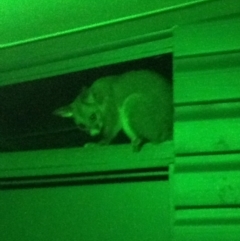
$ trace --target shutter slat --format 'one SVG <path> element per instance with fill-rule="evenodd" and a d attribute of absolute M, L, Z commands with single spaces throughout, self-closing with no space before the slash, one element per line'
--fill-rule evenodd
<path fill-rule="evenodd" d="M 208 101 L 215 100 L 213 101 L 224 100 L 240 99 L 240 70 L 239 66 L 240 62 L 240 51 L 238 52 L 214 53 L 211 55 L 198 55 L 176 58 L 175 65 L 175 82 L 174 95 L 176 104 L 182 104 L 191 102 Z"/>
<path fill-rule="evenodd" d="M 204 22 L 178 27 L 175 32 L 174 39 L 175 43 L 174 62 L 174 95 L 175 117 L 174 128 L 175 162 L 173 179 L 175 216 L 174 241 L 191 240 L 231 240 L 238 241 L 240 236 L 240 135 L 240 16 L 228 15 L 224 18 L 217 18 Z"/>
<path fill-rule="evenodd" d="M 175 107 L 175 131 L 174 133 L 176 150 L 177 155 L 215 152 L 232 152 L 240 149 L 240 102 L 235 102 L 231 103 L 217 103 L 202 105 L 194 105 Z"/>
<path fill-rule="evenodd" d="M 175 229 L 174 236 L 174 240 L 177 241 L 191 240 L 198 241 L 207 240 L 230 241 L 239 241 L 240 233 L 239 223 L 240 223 L 239 216 L 240 218 L 240 209 L 234 208 L 236 209 L 225 209 L 217 208 L 215 209 L 183 210 L 178 212 L 176 218 L 178 221 Z"/>
<path fill-rule="evenodd" d="M 177 43 L 175 46 L 175 56 L 177 57 L 191 55 L 211 53 L 218 52 L 234 51 L 240 50 L 240 40 L 239 42 L 240 34 L 240 18 L 235 18 L 233 14 L 233 18 L 220 19 L 216 21 L 211 20 L 186 26 L 176 29 L 176 35 L 175 42 Z"/>
<path fill-rule="evenodd" d="M 234 154 L 230 155 L 209 155 L 190 157 L 177 157 L 177 164 L 175 168 L 176 174 L 174 177 L 175 189 L 175 205 L 177 209 L 185 208 L 190 209 L 196 208 L 217 207 L 240 207 L 240 154 Z"/>

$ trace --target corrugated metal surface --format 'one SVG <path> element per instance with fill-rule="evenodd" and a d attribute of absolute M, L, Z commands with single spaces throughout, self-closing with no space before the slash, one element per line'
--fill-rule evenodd
<path fill-rule="evenodd" d="M 175 240 L 211 240 L 215 239 L 222 240 L 239 240 L 240 234 L 240 215 L 239 211 L 240 203 L 240 83 L 240 18 L 234 15 L 221 19 L 214 19 L 210 21 L 176 28 L 174 39 L 176 46 L 174 54 L 174 92 L 175 114 L 174 138 L 176 157 L 174 178 L 174 199 L 176 212 L 175 229 Z"/>
<path fill-rule="evenodd" d="M 9 9 L 10 3 L 5 4 L 5 8 L 10 12 L 4 21 L 6 21 L 10 18 L 6 25 L 2 25 L 2 32 L 7 33 L 6 40 L 9 33 L 18 33 L 20 29 L 21 34 L 16 34 L 17 37 L 21 36 L 25 40 L 16 42 L 10 39 L 7 44 L 0 46 L 0 84 L 3 85 L 38 79 L 104 65 L 125 61 L 125 52 L 131 52 L 132 59 L 136 59 L 142 57 L 147 57 L 144 53 L 154 50 L 155 55 L 157 46 L 162 46 L 161 49 L 157 54 L 164 53 L 171 51 L 172 44 L 169 40 L 169 34 L 174 26 L 222 16 L 234 13 L 238 13 L 239 5 L 238 1 L 232 0 L 226 5 L 226 1 L 222 0 L 213 0 L 193 1 L 187 0 L 177 1 L 173 0 L 163 1 L 158 1 L 152 0 L 147 2 L 147 7 L 145 1 L 129 1 L 122 10 L 123 1 L 115 1 L 116 5 L 109 1 L 105 0 L 106 8 L 103 9 L 104 3 L 97 7 L 96 5 L 86 7 L 86 13 L 81 12 L 77 16 L 75 10 L 70 10 L 77 4 L 76 8 L 83 3 L 79 3 L 68 1 L 70 7 L 63 10 L 61 4 L 55 6 L 54 11 L 49 13 L 49 9 L 52 4 L 55 5 L 55 1 L 50 1 L 45 8 L 43 3 L 43 9 L 38 18 L 32 16 L 28 11 L 20 16 L 21 20 L 15 21 L 16 14 L 12 13 Z M 92 8 L 98 11 L 98 15 L 96 18 L 92 10 Z M 26 17 L 26 28 L 21 22 Z M 68 13 L 75 21 L 64 16 Z M 58 16 L 62 16 L 61 21 L 57 23 Z M 148 41 L 148 46 L 141 44 Z M 38 3 L 36 3 L 37 10 L 39 8 Z M 109 16 L 108 11 L 112 13 Z M 46 18 L 43 17 L 45 12 Z M 7 27 L 10 23 L 11 27 Z"/>
<path fill-rule="evenodd" d="M 118 21 L 128 21 L 137 17 L 156 13 L 190 5 L 202 2 L 206 2 L 206 0 L 164 0 L 166 1 L 152 0 L 147 1 L 143 0 L 104 0 L 98 1 L 80 0 L 70 0 L 66 1 L 58 0 L 43 0 L 39 1 L 25 0 L 20 0 L 16 2 L 16 0 L 0 1 L 0 10 L 1 20 L 0 25 L 1 33 L 0 46 L 14 45 L 28 41 L 64 34 L 75 31 L 97 27 Z"/>
<path fill-rule="evenodd" d="M 93 155 L 86 150 L 80 153 L 76 150 L 54 150 L 34 152 L 1 154 L 2 162 L 1 173 L 3 182 L 11 189 L 11 181 L 21 189 L 29 180 L 35 182 L 43 177 L 58 182 L 59 175 L 97 171 L 128 170 L 162 167 L 172 163 L 173 145 L 175 146 L 175 163 L 170 166 L 170 184 L 161 182 L 142 184 L 135 189 L 134 185 L 120 185 L 115 189 L 108 185 L 82 189 L 78 187 L 49 189 L 11 190 L 1 193 L 1 205 L 5 222 L 0 223 L 4 240 L 15 240 L 15 233 L 8 231 L 13 228 L 27 240 L 37 236 L 39 240 L 52 239 L 52 233 L 57 232 L 57 237 L 62 240 L 86 237 L 90 240 L 98 240 L 97 233 L 102 238 L 115 239 L 118 232 L 130 234 L 129 239 L 159 240 L 161 235 L 167 231 L 165 239 L 169 239 L 169 229 L 170 207 L 173 202 L 175 208 L 174 223 L 174 240 L 239 240 L 240 234 L 240 141 L 239 109 L 240 103 L 239 58 L 240 45 L 239 26 L 239 1 L 213 0 L 190 6 L 149 15 L 111 23 L 103 26 L 61 35 L 23 45 L 1 49 L 2 58 L 0 79 L 4 85 L 103 65 L 174 51 L 174 102 L 175 108 L 174 143 L 153 150 L 151 146 L 139 157 L 127 156 L 127 149 L 115 148 L 101 152 L 102 156 L 97 152 Z M 47 212 L 47 223 L 44 215 L 35 216 L 37 210 L 42 213 Z M 174 44 L 172 42 L 172 27 L 178 25 L 173 34 Z M 117 235 L 118 240 L 127 240 L 125 236 Z M 22 222 L 28 226 L 26 233 L 22 226 Z M 82 163 L 79 155 L 90 164 Z M 167 229 L 164 228 L 164 220 L 167 220 Z M 106 208 L 99 211 L 99 204 Z M 159 227 L 159 223 L 163 224 L 163 231 Z M 163 163 L 160 157 L 164 152 Z M 126 58 L 126 52 L 132 57 Z M 104 225 L 106 217 L 110 217 Z M 66 226 L 62 220 L 67 220 Z M 111 156 L 115 156 L 113 163 Z M 113 227 L 109 233 L 109 226 Z M 32 220 L 36 220 L 36 226 Z M 94 226 L 92 220 L 96 220 Z"/>

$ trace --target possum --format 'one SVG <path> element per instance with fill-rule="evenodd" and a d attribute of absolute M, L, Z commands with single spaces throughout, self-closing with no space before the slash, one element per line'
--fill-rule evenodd
<path fill-rule="evenodd" d="M 73 102 L 54 111 L 54 114 L 66 118 L 72 118 L 80 129 L 87 132 L 91 136 L 101 135 L 102 139 L 98 144 L 103 145 L 109 145 L 121 129 L 129 137 L 134 151 L 139 151 L 145 142 L 159 143 L 171 139 L 172 133 L 173 106 L 172 103 L 172 88 L 170 82 L 161 75 L 153 71 L 147 70 L 136 70 L 117 75 L 103 77 L 98 79 L 89 87 L 83 89 Z"/>

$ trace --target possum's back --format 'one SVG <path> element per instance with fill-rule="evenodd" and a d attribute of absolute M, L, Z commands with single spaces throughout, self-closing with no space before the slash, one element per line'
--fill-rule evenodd
<path fill-rule="evenodd" d="M 144 70 L 140 70 L 136 71 L 132 71 L 122 75 L 110 77 L 112 78 L 113 89 L 116 100 L 121 105 L 124 100 L 130 95 L 139 93 L 149 97 L 150 98 L 155 98 L 157 102 L 158 98 L 162 99 L 166 99 L 166 102 L 171 102 L 172 97 L 171 94 L 171 86 L 168 80 L 167 80 L 162 76 L 152 71 Z"/>

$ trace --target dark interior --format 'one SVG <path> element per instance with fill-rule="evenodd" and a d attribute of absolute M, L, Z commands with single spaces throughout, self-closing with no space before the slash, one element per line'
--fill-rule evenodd
<path fill-rule="evenodd" d="M 53 77 L 13 85 L 5 86 L 0 88 L 0 151 L 5 152 L 30 150 L 77 147 L 82 145 L 87 142 L 96 141 L 98 138 L 93 139 L 77 129 L 72 120 L 60 118 L 51 114 L 55 109 L 63 105 L 70 103 L 79 93 L 82 86 L 88 86 L 94 81 L 100 77 L 115 74 L 120 74 L 127 71 L 135 69 L 152 69 L 162 74 L 170 80 L 172 80 L 172 54 L 164 55 L 111 65 Z M 130 142 L 123 133 L 119 133 L 119 135 L 114 142 L 118 144 Z"/>

